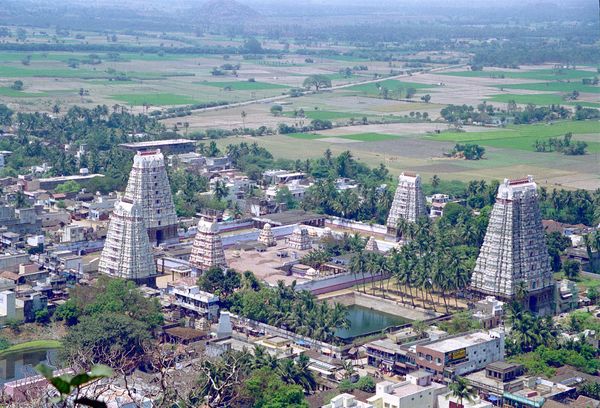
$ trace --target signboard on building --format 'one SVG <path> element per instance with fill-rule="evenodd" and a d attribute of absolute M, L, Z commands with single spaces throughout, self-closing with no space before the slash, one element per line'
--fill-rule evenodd
<path fill-rule="evenodd" d="M 466 356 L 466 348 L 462 348 L 451 352 L 447 354 L 447 362 L 451 362 L 464 359 Z"/>

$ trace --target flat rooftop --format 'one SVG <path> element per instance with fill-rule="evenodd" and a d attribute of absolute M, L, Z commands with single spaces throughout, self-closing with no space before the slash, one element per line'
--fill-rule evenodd
<path fill-rule="evenodd" d="M 424 345 L 422 347 L 431 349 L 440 352 L 445 353 L 472 346 L 495 339 L 487 333 L 481 332 L 475 332 L 468 334 L 442 340 Z"/>

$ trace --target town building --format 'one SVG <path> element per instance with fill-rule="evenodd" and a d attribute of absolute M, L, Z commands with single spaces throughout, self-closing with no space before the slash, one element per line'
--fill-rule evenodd
<path fill-rule="evenodd" d="M 217 222 L 212 222 L 202 217 L 198 223 L 196 236 L 195 236 L 189 260 L 190 266 L 198 272 L 203 272 L 213 267 L 226 267 L 226 262 L 221 238 L 219 232 Z"/>
<path fill-rule="evenodd" d="M 187 311 L 191 312 L 200 317 L 204 317 L 210 320 L 215 320 L 219 313 L 219 297 L 207 292 L 201 291 L 198 286 L 177 285 L 170 288 L 169 293 L 175 297 L 175 301 L 172 304 L 177 306 Z"/>
<path fill-rule="evenodd" d="M 429 372 L 422 370 L 417 370 L 406 375 L 406 380 L 401 382 L 384 381 L 376 384 L 376 391 L 375 396 L 368 398 L 367 402 L 377 407 L 396 408 L 437 408 L 437 397 L 447 391 L 447 386 L 432 381 L 433 375 Z"/>
<path fill-rule="evenodd" d="M 322 406 L 322 408 L 374 408 L 374 405 L 370 403 L 359 401 L 353 394 L 344 393 L 336 396 L 332 398 L 328 404 Z"/>
<path fill-rule="evenodd" d="M 471 373 L 465 377 L 469 383 L 482 397 L 498 406 L 525 408 L 538 408 L 544 406 L 545 402 L 552 400 L 559 401 L 574 395 L 575 388 L 537 377 L 524 376 L 523 365 L 499 361 L 487 365 L 484 369 Z"/>
<path fill-rule="evenodd" d="M 428 202 L 429 200 L 431 204 L 429 216 L 432 218 L 437 218 L 443 216 L 443 210 L 446 205 L 450 200 L 449 195 L 445 194 L 435 194 L 428 198 Z"/>
<path fill-rule="evenodd" d="M 416 355 L 415 362 L 417 366 L 432 372 L 439 376 L 443 376 L 447 378 L 457 375 L 461 376 L 484 368 L 487 364 L 504 359 L 505 345 L 504 331 L 498 330 L 491 330 L 487 332 L 479 331 L 448 337 L 435 341 L 417 344 L 415 349 Z"/>
<path fill-rule="evenodd" d="M 125 197 L 116 204 L 110 220 L 107 236 L 100 259 L 98 268 L 99 272 L 115 277 L 132 280 L 138 283 L 146 283 L 152 285 L 156 272 L 152 249 L 146 230 L 144 215 L 141 206 Z"/>
<path fill-rule="evenodd" d="M 399 223 L 403 220 L 410 223 L 416 222 L 419 218 L 428 216 L 426 205 L 426 200 L 422 190 L 420 175 L 414 173 L 402 172 L 398 179 L 398 184 L 386 224 L 388 233 L 394 236 L 402 235 L 402 231 L 398 230 Z"/>
<path fill-rule="evenodd" d="M 151 244 L 172 243 L 178 241 L 177 230 L 177 219 L 169 182 L 166 171 L 163 154 L 158 150 L 150 150 L 137 153 L 134 157 L 134 162 L 130 174 L 124 197 L 131 202 L 135 202 L 140 206 L 147 231 Z"/>
<path fill-rule="evenodd" d="M 483 329 L 489 329 L 497 327 L 502 323 L 504 314 L 504 307 L 505 303 L 492 296 L 488 296 L 474 304 L 473 318 L 479 321 Z"/>
<path fill-rule="evenodd" d="M 497 198 L 491 214 L 483 245 L 482 245 L 471 280 L 472 289 L 480 293 L 510 300 L 515 299 L 520 291 L 527 292 L 526 306 L 534 313 L 549 314 L 554 312 L 555 283 L 552 276 L 538 201 L 537 186 L 532 177 L 525 178 L 512 180 L 505 179 L 498 189 Z"/>

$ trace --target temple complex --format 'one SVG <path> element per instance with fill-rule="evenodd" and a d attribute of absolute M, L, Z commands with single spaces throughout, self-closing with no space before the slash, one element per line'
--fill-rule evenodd
<path fill-rule="evenodd" d="M 554 290 L 554 282 L 549 260 L 538 201 L 537 187 L 532 176 L 526 178 L 511 180 L 506 179 L 499 187 L 496 200 L 490 218 L 484 241 L 480 251 L 472 277 L 471 283 L 472 289 L 485 295 L 492 295 L 502 299 L 514 299 L 524 295 L 524 303 L 533 313 L 548 314 L 553 312 Z"/>
<path fill-rule="evenodd" d="M 428 216 L 426 205 L 426 200 L 422 190 L 420 175 L 414 173 L 402 172 L 398 179 L 398 184 L 386 224 L 387 226 L 388 234 L 396 236 L 402 235 L 402 231 L 398 231 L 398 226 L 401 220 L 414 223 L 419 218 Z"/>
<path fill-rule="evenodd" d="M 152 278 L 156 275 L 156 268 L 154 262 L 152 249 L 148 237 L 141 207 L 126 198 L 116 202 L 110 221 L 104 246 L 99 263 L 99 272 L 115 277 L 132 280 L 138 283 L 151 283 Z"/>
<path fill-rule="evenodd" d="M 155 245 L 177 241 L 177 219 L 170 186 L 165 167 L 164 157 L 160 150 L 150 150 L 136 153 L 125 193 L 125 198 L 140 205 L 150 242 Z"/>
<path fill-rule="evenodd" d="M 292 233 L 288 238 L 287 243 L 288 248 L 292 249 L 301 250 L 307 250 L 311 249 L 312 245 L 309 235 L 308 230 L 299 226 L 297 226 Z"/>
<path fill-rule="evenodd" d="M 197 226 L 197 232 L 193 244 L 190 257 L 190 266 L 200 272 L 203 272 L 213 267 L 226 267 L 225 257 L 221 238 L 218 229 L 217 223 L 209 221 L 202 217 Z"/>

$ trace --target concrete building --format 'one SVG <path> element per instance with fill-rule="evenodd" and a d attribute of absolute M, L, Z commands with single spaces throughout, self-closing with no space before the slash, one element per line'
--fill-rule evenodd
<path fill-rule="evenodd" d="M 263 182 L 270 184 L 286 184 L 292 181 L 296 180 L 300 181 L 306 179 L 306 173 L 300 172 L 293 172 L 285 170 L 268 170 L 263 173 Z"/>
<path fill-rule="evenodd" d="M 0 254 L 0 270 L 2 271 L 19 272 L 19 265 L 24 264 L 30 263 L 30 257 L 28 253 L 24 252 L 14 252 L 12 253 L 8 253 Z"/>
<path fill-rule="evenodd" d="M 214 267 L 226 268 L 226 263 L 222 241 L 218 230 L 218 226 L 216 222 L 212 222 L 202 217 L 199 222 L 197 228 L 197 233 L 194 240 L 190 257 L 190 266 L 197 271 L 202 272 Z"/>
<path fill-rule="evenodd" d="M 330 403 L 322 406 L 322 408 L 374 408 L 375 406 L 370 403 L 359 401 L 353 394 L 343 393 L 331 398 Z"/>
<path fill-rule="evenodd" d="M 484 368 L 487 364 L 504 359 L 504 349 L 505 341 L 504 332 L 500 330 L 491 330 L 487 332 L 480 331 L 448 337 L 441 340 L 416 345 L 416 355 L 415 362 L 419 367 L 430 371 L 438 375 L 449 378 L 455 375 L 464 375 Z"/>
<path fill-rule="evenodd" d="M 177 241 L 177 219 L 169 182 L 166 171 L 163 154 L 158 150 L 150 150 L 138 153 L 134 157 L 134 161 L 124 196 L 128 201 L 137 203 L 141 209 L 150 242 L 155 245 Z"/>
<path fill-rule="evenodd" d="M 376 384 L 376 395 L 366 401 L 376 407 L 397 408 L 437 408 L 437 396 L 446 392 L 447 386 L 432 381 L 432 374 L 423 370 L 419 370 L 406 375 L 406 381 L 395 383 L 391 381 L 384 381 Z"/>
<path fill-rule="evenodd" d="M 219 297 L 207 292 L 201 291 L 198 286 L 192 286 L 181 285 L 172 287 L 171 294 L 175 296 L 175 301 L 173 304 L 181 308 L 192 312 L 200 317 L 204 317 L 210 320 L 214 319 L 218 316 L 219 310 Z"/>
<path fill-rule="evenodd" d="M 72 224 L 64 227 L 62 233 L 61 242 L 77 242 L 85 240 L 85 236 L 86 228 L 81 225 Z"/>
<path fill-rule="evenodd" d="M 100 259 L 98 268 L 99 272 L 112 276 L 136 281 L 138 283 L 151 283 L 156 274 L 156 269 L 151 246 L 147 235 L 143 212 L 139 204 L 124 198 L 115 205 L 110 222 L 105 244 Z"/>
<path fill-rule="evenodd" d="M 398 184 L 386 224 L 389 234 L 396 236 L 403 233 L 398 230 L 398 225 L 401 220 L 414 223 L 419 218 L 428 216 L 426 205 L 426 200 L 422 190 L 420 175 L 414 173 L 402 172 L 398 179 Z"/>
<path fill-rule="evenodd" d="M 514 180 L 505 179 L 499 187 L 496 201 L 493 208 L 484 241 L 480 251 L 472 277 L 471 284 L 472 289 L 485 295 L 491 295 L 504 299 L 513 300 L 521 288 L 528 293 L 526 305 L 533 313 L 549 314 L 554 312 L 554 282 L 549 260 L 538 201 L 537 187 L 532 177 L 528 177 Z"/>
<path fill-rule="evenodd" d="M 435 194 L 431 196 L 430 204 L 431 203 L 430 211 L 429 215 L 431 218 L 435 218 L 443 216 L 443 212 L 444 208 L 449 201 L 449 196 L 446 194 Z"/>
<path fill-rule="evenodd" d="M 478 320 L 484 329 L 490 329 L 499 326 L 502 322 L 504 314 L 503 310 L 505 303 L 492 296 L 489 296 L 475 303 L 475 309 L 473 313 L 473 318 Z"/>
<path fill-rule="evenodd" d="M 560 401 L 575 394 L 575 388 L 563 384 L 557 383 L 537 377 L 531 377 L 523 375 L 524 371 L 522 365 L 499 361 L 488 365 L 482 370 L 470 374 L 465 377 L 472 387 L 486 400 L 492 402 L 497 406 L 527 408 L 540 408 L 549 400 Z"/>

